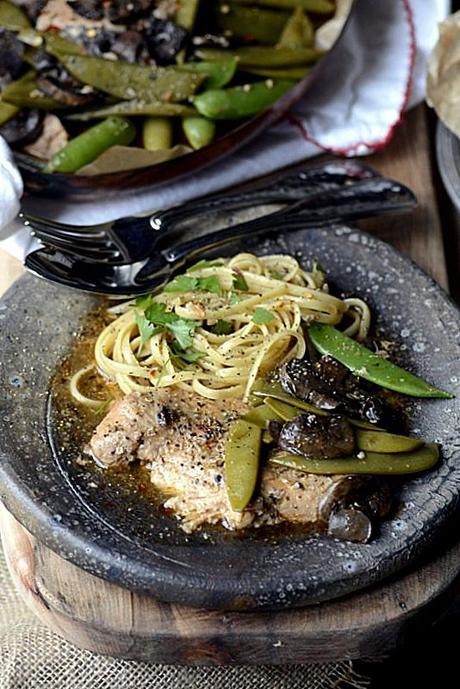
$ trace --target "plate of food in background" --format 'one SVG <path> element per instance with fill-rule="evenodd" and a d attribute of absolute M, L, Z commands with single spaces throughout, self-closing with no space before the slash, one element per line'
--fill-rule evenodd
<path fill-rule="evenodd" d="M 328 52 L 318 47 L 317 33 L 334 15 L 335 3 L 330 0 L 277 0 L 216 2 L 212 0 L 182 0 L 177 3 L 146 0 L 132 3 L 52 0 L 45 2 L 15 2 L 0 0 L 0 53 L 2 65 L 0 77 L 0 133 L 13 148 L 27 187 L 34 193 L 96 195 L 102 190 L 150 187 L 195 171 L 238 148 L 283 116 L 319 76 L 323 62 L 333 59 L 333 47 Z"/>
<path fill-rule="evenodd" d="M 7 509 L 37 538 L 68 560 L 101 577 L 165 601 L 218 609 L 285 608 L 329 600 L 383 580 L 428 552 L 457 513 L 460 478 L 458 459 L 458 378 L 452 364 L 459 359 L 459 312 L 440 288 L 417 267 L 386 244 L 352 228 L 337 224 L 233 243 L 196 259 L 158 292 L 133 300 L 110 302 L 25 277 L 2 299 L 1 441 L 0 487 Z"/>

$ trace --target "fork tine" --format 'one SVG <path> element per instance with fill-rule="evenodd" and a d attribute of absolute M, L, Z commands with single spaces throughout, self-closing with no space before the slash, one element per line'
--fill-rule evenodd
<path fill-rule="evenodd" d="M 115 262 L 120 256 L 119 251 L 114 248 L 106 247 L 99 247 L 95 248 L 86 244 L 67 242 L 61 239 L 53 237 L 49 238 L 44 238 L 37 233 L 35 235 L 45 246 L 53 248 L 71 256 L 76 256 L 97 263 Z"/>
<path fill-rule="evenodd" d="M 89 251 L 92 250 L 94 253 L 111 248 L 113 252 L 115 250 L 113 243 L 108 240 L 102 240 L 98 239 L 90 240 L 85 239 L 68 237 L 42 230 L 40 230 L 33 228 L 31 234 L 46 243 L 57 242 L 61 243 L 63 246 L 74 247 L 82 247 Z"/>
<path fill-rule="evenodd" d="M 27 223 L 33 224 L 40 223 L 51 228 L 55 227 L 64 231 L 85 231 L 89 233 L 101 231 L 105 231 L 110 223 L 106 222 L 92 225 L 80 225 L 64 223 L 53 219 L 49 219 L 32 215 L 31 215 L 22 211 L 19 214 L 20 219 Z"/>
<path fill-rule="evenodd" d="M 57 236 L 62 236 L 71 237 L 77 239 L 101 239 L 105 237 L 107 224 L 91 226 L 81 226 L 69 225 L 41 218 L 21 214 L 24 224 L 32 228 L 52 233 Z"/>

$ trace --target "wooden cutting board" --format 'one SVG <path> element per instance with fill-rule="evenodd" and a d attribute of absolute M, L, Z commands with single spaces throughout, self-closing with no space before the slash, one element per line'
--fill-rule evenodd
<path fill-rule="evenodd" d="M 11 574 L 22 596 L 43 621 L 64 637 L 80 646 L 106 654 L 164 663 L 243 663 L 247 664 L 321 662 L 346 658 L 379 657 L 387 654 L 407 637 L 415 625 L 428 624 L 440 614 L 454 597 L 459 584 L 460 544 L 444 547 L 438 558 L 381 585 L 339 600 L 307 608 L 273 613 L 227 613 L 194 609 L 160 603 L 151 598 L 134 593 L 93 576 L 64 560 L 37 541 L 4 509 L 0 521 L 3 543 Z M 419 208 L 410 216 L 367 221 L 359 226 L 387 240 L 410 256 L 446 289 L 448 281 L 437 198 L 434 186 L 426 113 L 422 107 L 410 114 L 387 149 L 369 158 L 369 163 L 385 174 L 405 183 L 414 190 L 420 201 Z M 18 269 L 18 264 L 0 253 L 0 291 L 6 288 Z"/>

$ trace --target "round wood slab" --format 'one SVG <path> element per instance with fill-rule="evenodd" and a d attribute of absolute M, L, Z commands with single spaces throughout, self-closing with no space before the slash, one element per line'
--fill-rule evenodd
<path fill-rule="evenodd" d="M 46 427 L 49 378 L 67 350 L 84 314 L 95 304 L 94 298 L 54 287 L 27 276 L 16 283 L 0 305 L 2 322 L 0 338 L 3 365 L 0 374 L 0 408 L 1 430 L 0 496 L 12 514 L 43 544 L 91 573 L 139 593 L 150 594 L 162 601 L 218 609 L 273 609 L 305 605 L 335 598 L 375 583 L 412 563 L 430 548 L 457 510 L 460 482 L 458 431 L 460 425 L 458 400 L 412 400 L 409 410 L 411 433 L 442 444 L 442 461 L 438 469 L 394 485 L 399 495 L 399 509 L 383 526 L 370 545 L 347 544 L 322 537 L 288 537 L 284 534 L 268 541 L 253 534 L 243 536 L 211 530 L 187 538 L 174 520 L 156 512 L 137 495 L 118 495 L 99 472 L 99 480 L 60 450 L 53 432 L 54 454 Z M 397 359 L 416 373 L 457 394 L 459 390 L 458 363 L 460 359 L 460 315 L 447 296 L 426 275 L 386 244 L 348 227 L 312 229 L 266 241 L 252 248 L 249 240 L 244 247 L 261 253 L 286 252 L 297 255 L 306 266 L 317 257 L 328 271 L 331 285 L 365 298 L 378 316 L 378 329 L 399 345 L 395 349 Z"/>

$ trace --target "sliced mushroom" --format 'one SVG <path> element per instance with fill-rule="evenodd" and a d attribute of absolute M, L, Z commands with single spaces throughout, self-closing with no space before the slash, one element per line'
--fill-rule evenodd
<path fill-rule="evenodd" d="M 22 150 L 27 154 L 43 160 L 49 160 L 60 150 L 65 146 L 69 138 L 67 132 L 58 117 L 52 113 L 47 113 L 43 122 L 43 129 L 39 137 L 31 143 L 24 146 Z"/>
<path fill-rule="evenodd" d="M 5 29 L 0 28 L 0 89 L 16 79 L 20 75 L 24 65 L 23 59 L 24 45 L 21 41 L 19 41 L 14 33 Z"/>
<path fill-rule="evenodd" d="M 172 21 L 152 18 L 150 25 L 145 33 L 145 39 L 148 51 L 151 57 L 160 65 L 166 65 L 172 63 L 176 55 L 185 45 L 187 41 L 188 35 L 186 31 Z"/>
<path fill-rule="evenodd" d="M 101 20 L 104 16 L 104 7 L 105 3 L 100 2 L 100 0 L 67 0 L 67 4 L 76 12 L 81 16 L 91 20 Z"/>
<path fill-rule="evenodd" d="M 37 80 L 37 85 L 41 91 L 55 100 L 69 107 L 76 106 L 85 106 L 92 102 L 94 102 L 98 95 L 93 88 L 83 84 L 72 77 L 63 66 L 58 64 L 50 69 L 42 71 Z"/>
<path fill-rule="evenodd" d="M 362 387 L 360 381 L 339 363 L 327 356 L 314 363 L 304 359 L 294 359 L 287 363 L 280 372 L 280 381 L 284 389 L 291 394 L 322 409 L 337 412 L 355 418 L 361 419 L 373 424 L 388 427 L 398 426 L 394 412 L 379 398 Z"/>
<path fill-rule="evenodd" d="M 345 541 L 361 543 L 366 543 L 371 539 L 372 533 L 372 523 L 368 516 L 358 509 L 350 508 L 348 509 L 341 509 L 331 514 L 328 526 L 328 535 Z"/>
<path fill-rule="evenodd" d="M 107 8 L 108 17 L 110 21 L 116 24 L 130 24 L 142 17 L 146 16 L 154 9 L 155 5 L 154 0 L 130 0 L 130 2 L 126 2 L 121 0 L 109 0 L 109 3 L 104 3 Z"/>
<path fill-rule="evenodd" d="M 355 438 L 353 428 L 346 418 L 338 415 L 324 416 L 319 416 L 315 414 L 305 413 L 297 416 L 291 421 L 284 424 L 278 436 L 277 445 L 288 452 L 308 457 L 321 458 L 325 459 L 349 455 L 353 453 L 355 446 Z"/>
<path fill-rule="evenodd" d="M 31 142 L 38 138 L 42 131 L 43 121 L 43 113 L 35 109 L 28 109 L 24 108 L 16 115 L 3 125 L 0 129 L 0 135 L 4 137 L 8 144 L 16 146 L 21 146 Z"/>

